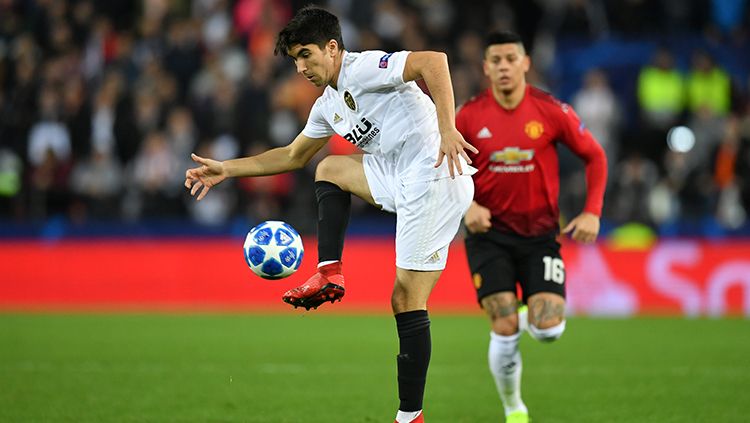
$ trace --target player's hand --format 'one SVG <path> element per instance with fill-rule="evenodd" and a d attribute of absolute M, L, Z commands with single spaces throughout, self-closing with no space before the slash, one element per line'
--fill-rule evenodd
<path fill-rule="evenodd" d="M 596 240 L 600 227 L 600 221 L 599 217 L 591 213 L 583 212 L 570 221 L 566 227 L 562 231 L 563 234 L 569 234 L 572 230 L 571 238 L 576 241 L 587 244 L 592 243 Z"/>
<path fill-rule="evenodd" d="M 489 209 L 473 201 L 466 214 L 464 217 L 464 222 L 467 228 L 470 233 L 486 233 L 491 227 L 491 213 Z"/>
<path fill-rule="evenodd" d="M 455 178 L 454 168 L 457 170 L 459 175 L 463 174 L 460 161 L 458 156 L 463 156 L 468 164 L 473 163 L 464 150 L 468 149 L 474 153 L 478 153 L 477 149 L 466 141 L 458 130 L 454 128 L 447 131 L 441 132 L 441 141 L 440 150 L 435 167 L 436 168 L 440 166 L 445 158 L 447 162 L 451 178 Z"/>
<path fill-rule="evenodd" d="M 195 154 L 191 154 L 192 160 L 201 166 L 186 170 L 185 183 L 185 187 L 191 190 L 191 195 L 194 196 L 199 190 L 201 190 L 196 200 L 200 200 L 206 196 L 210 188 L 222 182 L 226 177 L 222 162 L 198 156 Z"/>

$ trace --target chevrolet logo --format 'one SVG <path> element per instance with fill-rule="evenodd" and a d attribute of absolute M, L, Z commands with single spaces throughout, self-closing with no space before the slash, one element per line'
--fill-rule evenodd
<path fill-rule="evenodd" d="M 502 150 L 493 152 L 490 156 L 490 162 L 501 162 L 505 164 L 516 164 L 522 161 L 527 161 L 532 159 L 534 155 L 534 149 L 522 150 L 517 147 L 507 147 Z"/>

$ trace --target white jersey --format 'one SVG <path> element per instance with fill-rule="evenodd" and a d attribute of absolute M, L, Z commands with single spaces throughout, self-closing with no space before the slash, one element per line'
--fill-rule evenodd
<path fill-rule="evenodd" d="M 338 134 L 367 153 L 383 157 L 394 163 L 396 171 L 403 181 L 427 180 L 443 178 L 449 176 L 446 160 L 438 170 L 433 167 L 439 152 L 440 140 L 435 105 L 414 81 L 404 82 L 403 75 L 406 59 L 410 52 L 406 51 L 391 53 L 380 51 L 367 51 L 359 53 L 344 52 L 337 82 L 337 89 L 327 86 L 312 108 L 306 125 L 302 132 L 306 136 L 312 138 L 323 138 Z M 476 171 L 461 160 L 465 175 Z"/>

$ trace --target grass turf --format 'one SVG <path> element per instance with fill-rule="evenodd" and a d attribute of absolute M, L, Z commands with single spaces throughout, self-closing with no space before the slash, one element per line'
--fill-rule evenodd
<path fill-rule="evenodd" d="M 392 317 L 305 313 L 284 315 L 0 314 L 0 422 L 160 422 L 336 423 L 392 422 L 397 404 L 395 376 L 396 334 Z M 524 363 L 523 393 L 535 423 L 574 422 L 750 422 L 750 321 L 736 319 L 718 320 L 646 319 L 613 320 L 572 318 L 565 336 L 555 344 L 541 345 L 524 336 L 522 347 Z M 433 315 L 432 319 L 433 355 L 425 403 L 427 422 L 502 422 L 502 412 L 486 363 L 488 327 L 483 316 Z"/>

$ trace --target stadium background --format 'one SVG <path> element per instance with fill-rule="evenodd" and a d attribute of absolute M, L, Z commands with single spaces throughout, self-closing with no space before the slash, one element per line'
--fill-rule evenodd
<path fill-rule="evenodd" d="M 0 0 L 0 422 L 200 422 L 337 423 L 389 421 L 395 408 L 395 335 L 387 301 L 393 277 L 392 217 L 355 201 L 344 257 L 349 287 L 345 301 L 310 312 L 291 310 L 277 298 L 300 280 L 263 281 L 250 274 L 239 251 L 247 229 L 267 218 L 287 220 L 304 234 L 307 257 L 299 274 L 306 275 L 315 267 L 315 207 L 311 182 L 315 163 L 294 174 L 225 182 L 200 203 L 193 202 L 181 184 L 191 151 L 223 159 L 287 143 L 300 129 L 319 91 L 294 74 L 289 59 L 272 56 L 275 33 L 304 2 L 285 0 Z M 431 49 L 448 51 L 458 104 L 486 85 L 481 72 L 482 35 L 491 29 L 516 28 L 526 39 L 534 64 L 529 80 L 572 104 L 608 152 L 610 170 L 600 242 L 590 247 L 564 243 L 571 314 L 566 335 L 551 347 L 524 340 L 524 396 L 535 422 L 748 422 L 750 279 L 750 8 L 745 0 L 372 0 L 320 1 L 341 16 L 347 49 Z M 500 421 L 502 413 L 486 364 L 487 322 L 476 306 L 460 237 L 452 247 L 448 267 L 430 302 L 434 346 L 426 402 L 429 421 L 459 423 Z M 575 215 L 583 203 L 584 186 L 580 162 L 561 149 L 562 219 Z M 334 138 L 325 154 L 351 152 L 350 144 Z M 687 125 L 695 138 L 680 136 L 667 137 L 670 127 Z"/>
<path fill-rule="evenodd" d="M 0 1 L 0 223 L 3 254 L 0 305 L 9 308 L 118 304 L 151 306 L 266 305 L 288 286 L 263 284 L 244 270 L 238 248 L 247 229 L 263 219 L 285 219 L 305 235 L 309 258 L 315 256 L 315 208 L 312 185 L 314 166 L 323 154 L 351 153 L 352 147 L 340 138 L 298 173 L 225 182 L 203 202 L 193 202 L 181 184 L 191 151 L 220 159 L 258 152 L 288 142 L 303 126 L 311 104 L 320 91 L 296 76 L 288 58 L 272 56 L 275 33 L 304 2 L 251 0 L 31 1 Z M 528 79 L 573 105 L 608 153 L 610 173 L 600 242 L 594 247 L 565 246 L 573 314 L 683 313 L 689 315 L 750 314 L 750 228 L 747 217 L 750 204 L 750 58 L 746 1 L 478 1 L 464 7 L 453 1 L 337 0 L 323 3 L 341 16 L 347 49 L 436 49 L 448 52 L 458 105 L 487 85 L 481 72 L 482 36 L 491 29 L 515 29 L 525 37 L 534 65 Z M 390 266 L 376 266 L 382 273 L 372 274 L 372 262 L 389 263 L 393 218 L 355 201 L 349 243 L 344 257 L 354 285 L 362 277 L 363 305 L 386 310 Z M 448 275 L 432 302 L 474 309 L 461 244 L 456 242 Z M 578 213 L 585 193 L 582 168 L 576 158 L 562 148 L 562 218 Z M 214 254 L 202 266 L 223 270 L 220 285 L 192 286 L 195 256 Z M 667 136 L 671 128 L 684 125 L 692 129 L 692 139 Z M 133 280 L 149 286 L 150 295 L 142 295 Z M 357 305 L 357 289 L 351 289 L 350 305 Z M 266 289 L 274 294 L 255 296 Z"/>

